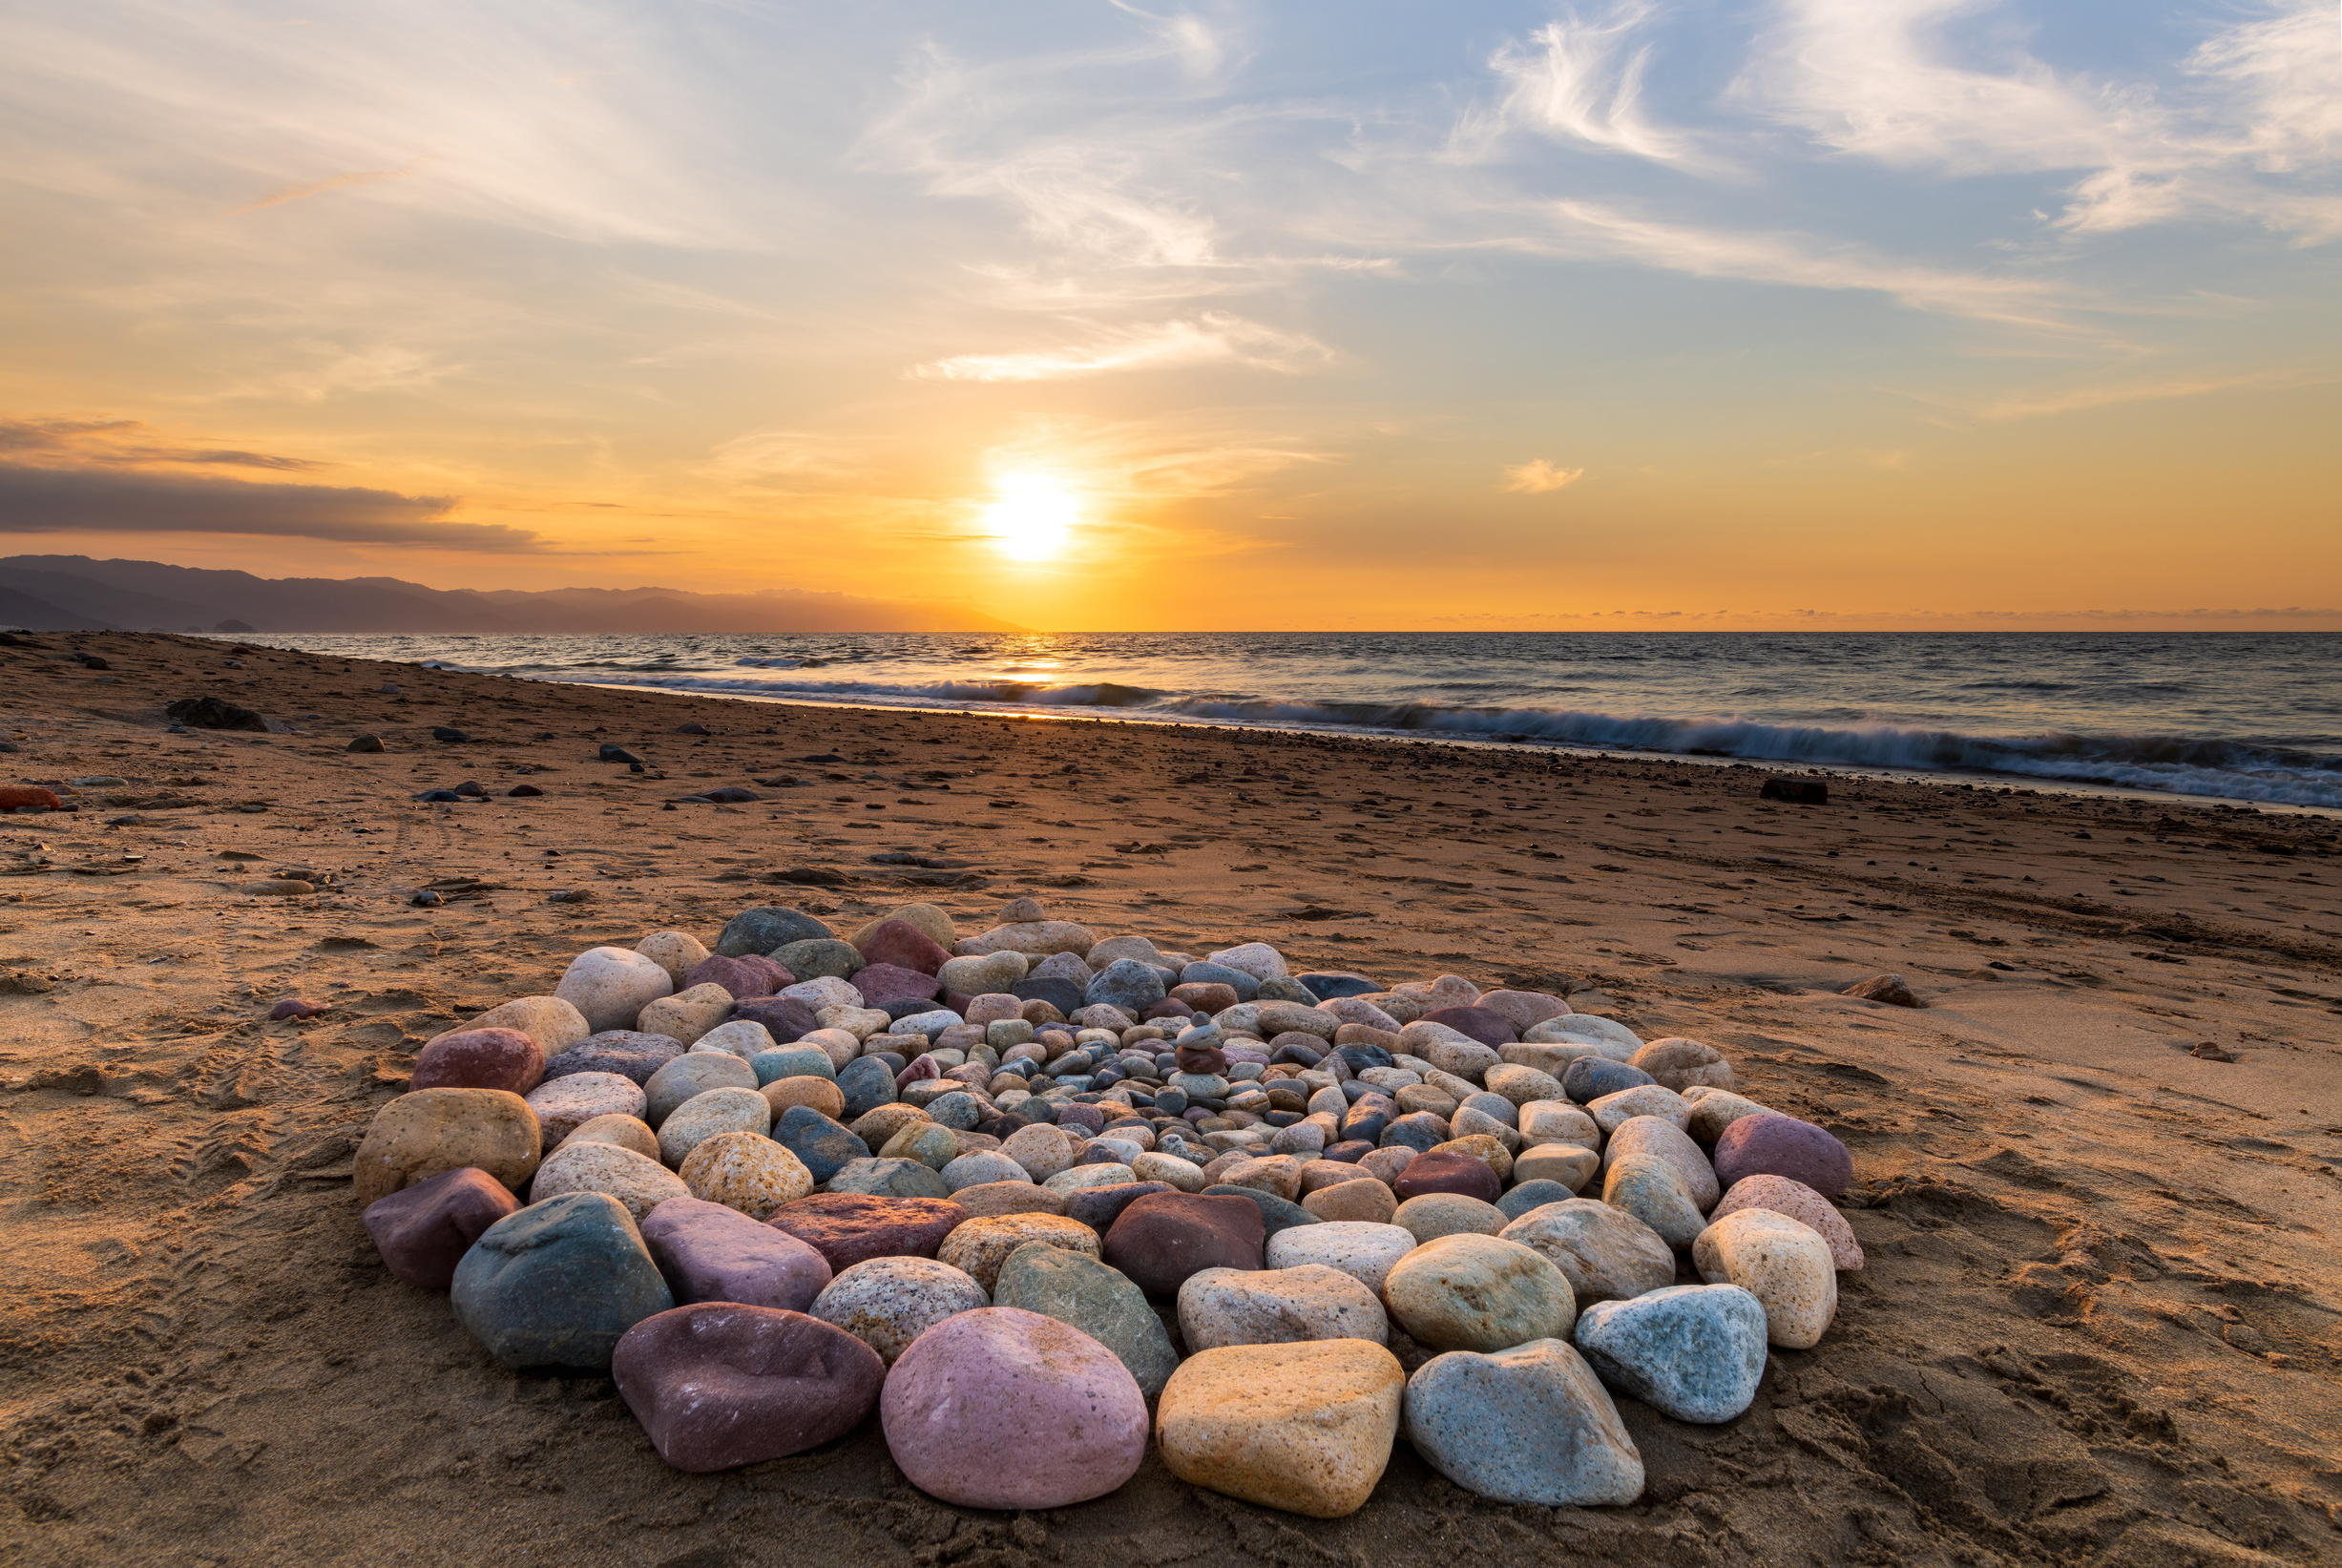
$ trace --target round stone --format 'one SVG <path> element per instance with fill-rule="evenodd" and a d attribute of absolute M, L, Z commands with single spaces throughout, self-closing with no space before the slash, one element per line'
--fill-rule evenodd
<path fill-rule="evenodd" d="M 537 1042 L 548 1060 L 586 1041 L 595 1032 L 580 1012 L 567 1001 L 552 994 L 516 998 L 484 1012 L 462 1027 L 468 1030 L 507 1027 L 528 1035 Z"/>
<path fill-rule="evenodd" d="M 1834 1266 L 1841 1271 L 1861 1270 L 1865 1256 L 1848 1222 L 1828 1201 L 1812 1189 L 1782 1176 L 1755 1176 L 1742 1179 L 1725 1193 L 1708 1216 L 1711 1223 L 1742 1209 L 1758 1208 L 1784 1214 L 1820 1234 L 1830 1248 Z"/>
<path fill-rule="evenodd" d="M 515 1369 L 554 1368 L 607 1374 L 617 1344 L 638 1321 L 671 1308 L 674 1302 L 627 1209 L 615 1199 L 598 1193 L 572 1192 L 537 1202 L 489 1227 L 455 1268 L 450 1295 L 459 1322 L 504 1366 Z"/>
<path fill-rule="evenodd" d="M 1605 1388 L 1579 1353 L 1560 1339 L 1541 1339 L 1493 1353 L 1448 1351 L 1426 1362 L 1408 1382 L 1404 1426 L 1411 1445 L 1429 1465 L 1461 1488 L 1495 1501 L 1542 1507 L 1584 1507 L 1626 1504 L 1639 1498 L 1644 1483 L 1644 1465 Z"/>
<path fill-rule="evenodd" d="M 546 1056 L 533 1037 L 512 1028 L 460 1030 L 437 1035 L 417 1055 L 410 1079 L 410 1091 L 436 1088 L 501 1089 L 527 1096 L 543 1077 Z"/>
<path fill-rule="evenodd" d="M 683 989 L 686 976 L 708 957 L 706 948 L 691 933 L 675 930 L 664 930 L 650 934 L 635 945 L 635 951 L 658 964 L 667 972 L 679 990 Z"/>
<path fill-rule="evenodd" d="M 1767 1322 L 1761 1303 L 1735 1285 L 1666 1286 L 1628 1300 L 1598 1302 L 1584 1308 L 1576 1330 L 1576 1344 L 1606 1385 L 1676 1419 L 1705 1425 L 1734 1420 L 1753 1403 L 1767 1359 Z"/>
<path fill-rule="evenodd" d="M 1500 1237 L 1534 1248 L 1563 1271 L 1579 1303 L 1630 1299 L 1669 1286 L 1675 1280 L 1676 1261 L 1670 1244 L 1649 1226 L 1627 1212 L 1594 1200 L 1575 1199 L 1537 1206 L 1505 1227 Z"/>
<path fill-rule="evenodd" d="M 1734 1075 L 1728 1060 L 1713 1047 L 1686 1037 L 1673 1036 L 1651 1041 L 1635 1053 L 1630 1064 L 1649 1074 L 1661 1085 L 1680 1094 L 1690 1087 L 1701 1086 L 1730 1090 L 1735 1086 Z"/>
<path fill-rule="evenodd" d="M 547 1082 L 568 1075 L 595 1072 L 617 1074 L 639 1085 L 645 1085 L 657 1070 L 683 1054 L 682 1044 L 667 1036 L 629 1031 L 615 1031 L 589 1036 L 547 1061 L 544 1077 Z"/>
<path fill-rule="evenodd" d="M 1363 1176 L 1358 1179 L 1326 1185 L 1305 1195 L 1300 1207 L 1322 1222 L 1390 1223 L 1394 1217 L 1399 1202 L 1390 1186 L 1379 1181 Z"/>
<path fill-rule="evenodd" d="M 679 1303 L 723 1302 L 798 1311 L 806 1310 L 831 1279 L 831 1269 L 821 1254 L 795 1237 L 759 1223 L 732 1207 L 688 1197 L 668 1199 L 638 1222 L 643 1240 Z"/>
<path fill-rule="evenodd" d="M 1600 1171 L 1601 1157 L 1590 1149 L 1572 1144 L 1547 1143 L 1525 1149 L 1514 1161 L 1514 1179 L 1518 1185 L 1497 1202 L 1505 1207 L 1521 1186 L 1531 1185 L 1558 1187 L 1558 1197 L 1566 1198 L 1584 1188 Z"/>
<path fill-rule="evenodd" d="M 1452 1192 L 1434 1192 L 1402 1202 L 1394 1212 L 1391 1223 L 1412 1233 L 1420 1244 L 1458 1234 L 1497 1235 L 1506 1225 L 1504 1214 L 1492 1202 Z"/>
<path fill-rule="evenodd" d="M 804 1452 L 844 1436 L 862 1424 L 877 1402 L 886 1373 L 879 1357 L 859 1339 L 800 1312 L 732 1302 L 684 1306 L 642 1320 L 617 1343 L 610 1368 L 617 1390 L 663 1459 L 680 1471 L 704 1473 L 732 1469 Z"/>
<path fill-rule="evenodd" d="M 755 1071 L 744 1059 L 723 1053 L 697 1053 L 680 1056 L 658 1069 L 644 1085 L 645 1104 L 643 1119 L 657 1130 L 676 1109 L 701 1094 L 717 1089 L 742 1089 L 754 1092 L 758 1087 Z"/>
<path fill-rule="evenodd" d="M 1502 1190 L 1502 1183 L 1495 1170 L 1485 1161 L 1466 1152 L 1435 1149 L 1419 1155 L 1391 1185 L 1403 1202 L 1432 1194 L 1460 1195 L 1492 1205 Z"/>
<path fill-rule="evenodd" d="M 637 1116 L 605 1115 L 596 1117 L 578 1126 L 564 1141 L 600 1142 L 614 1144 L 656 1160 L 659 1157 L 656 1134 Z"/>
<path fill-rule="evenodd" d="M 771 1112 L 763 1098 L 752 1088 L 729 1087 L 707 1090 L 680 1105 L 658 1125 L 661 1159 L 679 1168 L 699 1144 L 722 1133 L 743 1132 L 762 1137 L 769 1131 Z"/>
<path fill-rule="evenodd" d="M 644 1092 L 633 1079 L 615 1073 L 582 1071 L 539 1084 L 523 1098 L 538 1119 L 544 1151 L 551 1152 L 587 1123 L 603 1117 L 617 1117 L 638 1122 L 648 1105 Z"/>
<path fill-rule="evenodd" d="M 1207 1267 L 1261 1268 L 1265 1231 L 1259 1208 L 1246 1199 L 1170 1192 L 1140 1197 L 1122 1210 L 1102 1244 L 1104 1259 L 1133 1280 L 1148 1296 L 1172 1297 L 1188 1277 Z M 1295 1226 L 1295 1231 L 1314 1231 L 1322 1226 Z"/>
<path fill-rule="evenodd" d="M 1600 1156 L 1605 1165 L 1641 1154 L 1662 1159 L 1682 1177 L 1695 1207 L 1705 1213 L 1717 1203 L 1722 1190 L 1707 1156 L 1682 1127 L 1662 1117 L 1639 1116 L 1627 1119 L 1613 1130 Z"/>
<path fill-rule="evenodd" d="M 1138 1287 L 1119 1271 L 1097 1260 L 1046 1244 L 1028 1243 L 1012 1253 L 1001 1268 L 993 1291 L 993 1305 L 1035 1312 L 1075 1327 L 1111 1350 L 1127 1367 L 1144 1396 L 1158 1396 L 1180 1361 L 1161 1322 Z"/>
<path fill-rule="evenodd" d="M 947 1187 L 955 1193 L 964 1188 L 995 1181 L 1013 1181 L 1029 1185 L 1032 1180 L 1023 1166 L 1000 1151 L 982 1150 L 958 1156 L 942 1167 L 941 1174 Z"/>
<path fill-rule="evenodd" d="M 914 1160 L 889 1159 L 851 1160 L 833 1174 L 826 1184 L 828 1192 L 906 1198 L 949 1199 L 950 1194 L 937 1170 Z"/>
<path fill-rule="evenodd" d="M 1187 1357 L 1166 1384 L 1158 1405 L 1158 1436 L 1164 1463 L 1179 1479 L 1239 1499 L 1312 1517 L 1345 1517 L 1364 1505 L 1387 1468 L 1400 1418 L 1406 1375 L 1391 1351 L 1368 1341 L 1337 1339 L 1288 1346 L 1229 1346 Z"/>
<path fill-rule="evenodd" d="M 1714 1166 L 1718 1178 L 1727 1186 L 1756 1175 L 1781 1176 L 1803 1184 L 1828 1200 L 1845 1191 L 1854 1179 L 1851 1159 L 1844 1144 L 1824 1129 L 1784 1115 L 1743 1116 L 1725 1127 L 1717 1140 Z"/>
<path fill-rule="evenodd" d="M 936 1251 L 939 1260 L 964 1271 L 989 1293 L 996 1282 L 999 1270 L 1013 1252 L 1028 1243 L 1040 1242 L 1094 1258 L 1101 1256 L 1101 1242 L 1095 1230 L 1069 1219 L 1044 1213 L 1031 1212 L 970 1219 L 946 1236 Z"/>
<path fill-rule="evenodd" d="M 742 1130 L 717 1134 L 700 1141 L 680 1163 L 679 1173 L 694 1198 L 731 1208 L 754 1220 L 763 1221 L 783 1204 L 810 1193 L 815 1182 L 808 1169 L 788 1149 L 758 1132 Z"/>
<path fill-rule="evenodd" d="M 1136 1474 L 1146 1453 L 1149 1429 L 1146 1402 L 1129 1369 L 1111 1350 L 1069 1324 L 1015 1307 L 986 1307 L 947 1318 L 919 1338 L 892 1366 L 880 1400 L 881 1420 L 891 1455 L 912 1485 L 949 1504 L 1003 1511 L 1060 1508 L 1112 1494 Z"/>
<path fill-rule="evenodd" d="M 643 1033 L 664 1035 L 689 1047 L 730 1017 L 736 997 L 725 986 L 710 982 L 696 985 L 677 994 L 658 997 L 646 1003 L 629 1027 Z M 712 962 L 729 964 L 739 961 L 720 958 Z"/>
<path fill-rule="evenodd" d="M 1389 1319 L 1376 1295 L 1349 1273 L 1321 1264 L 1262 1270 L 1206 1269 L 1187 1278 L 1178 1292 L 1177 1309 L 1183 1341 L 1190 1353 L 1225 1346 L 1286 1344 L 1333 1339 L 1360 1339 L 1387 1345 Z"/>
<path fill-rule="evenodd" d="M 1432 1348 L 1495 1351 L 1539 1339 L 1568 1339 L 1576 1319 L 1575 1299 L 1562 1271 L 1532 1248 L 1490 1235 L 1453 1234 L 1427 1243 L 1392 1265 L 1382 1293 L 1391 1314 L 1411 1338 Z"/>
<path fill-rule="evenodd" d="M 634 1029 L 641 1010 L 652 1001 L 673 993 L 674 978 L 654 959 L 629 950 L 604 947 L 588 950 L 570 963 L 553 994 L 575 1007 L 591 1031 Z"/>
<path fill-rule="evenodd" d="M 1328 1222 L 1313 1226 L 1290 1228 L 1270 1239 L 1265 1249 L 1265 1263 L 1270 1269 L 1291 1269 L 1308 1265 L 1324 1265 L 1345 1272 L 1379 1297 L 1391 1267 L 1419 1244 L 1409 1231 L 1394 1224 L 1360 1222 Z"/>
<path fill-rule="evenodd" d="M 689 1197 L 691 1192 L 681 1179 L 658 1161 L 613 1143 L 587 1142 L 573 1139 L 547 1160 L 537 1172 L 531 1191 L 533 1202 L 568 1193 L 581 1192 L 607 1195 L 621 1203 L 638 1223 L 659 1204 L 672 1198 Z"/>
<path fill-rule="evenodd" d="M 541 1143 L 536 1119 L 521 1096 L 503 1090 L 450 1088 L 406 1093 L 383 1106 L 372 1119 L 354 1161 L 354 1193 L 363 1207 L 408 1185 L 450 1170 L 476 1166 L 516 1192 L 525 1187 L 537 1167 Z"/>
<path fill-rule="evenodd" d="M 1653 1082 L 1600 1097 L 1587 1104 L 1586 1109 L 1606 1136 L 1614 1135 L 1625 1121 L 1638 1117 L 1652 1117 L 1664 1119 L 1681 1128 L 1688 1124 L 1690 1105 L 1675 1093 Z"/>
<path fill-rule="evenodd" d="M 833 1077 L 807 1074 L 766 1081 L 760 1090 L 777 1119 L 793 1107 L 805 1107 L 832 1121 L 844 1117 L 847 1099 Z"/>
<path fill-rule="evenodd" d="M 1742 1209 L 1704 1229 L 1692 1247 L 1694 1265 L 1710 1284 L 1729 1283 L 1753 1295 L 1765 1310 L 1769 1344 L 1785 1348 L 1805 1350 L 1819 1342 L 1832 1322 L 1837 1302 L 1836 1273 L 1827 1242 L 1816 1232 L 1788 1216 L 1762 1209 Z"/>
<path fill-rule="evenodd" d="M 460 1258 L 486 1230 L 519 1208 L 511 1190 L 482 1170 L 465 1168 L 447 1171 L 383 1198 L 365 1208 L 362 1219 L 389 1272 L 404 1283 L 427 1289 L 447 1290 Z"/>
<path fill-rule="evenodd" d="M 855 1264 L 836 1275 L 807 1308 L 811 1315 L 858 1338 L 890 1366 L 927 1330 L 949 1317 L 991 1305 L 986 1291 L 963 1271 L 929 1257 L 889 1256 Z"/>
<path fill-rule="evenodd" d="M 1611 1164 L 1604 1176 L 1601 1202 L 1631 1215 L 1657 1233 L 1667 1245 L 1680 1251 L 1688 1249 L 1706 1223 L 1682 1176 L 1670 1162 L 1655 1155 L 1632 1155 Z"/>

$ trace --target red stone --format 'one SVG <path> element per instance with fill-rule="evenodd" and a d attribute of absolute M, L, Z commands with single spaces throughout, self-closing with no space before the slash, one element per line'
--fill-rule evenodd
<path fill-rule="evenodd" d="M 1239 1004 L 1239 998 L 1233 987 L 1223 983 L 1184 983 L 1172 987 L 1168 998 L 1188 1004 L 1195 1010 L 1214 1014 Z"/>
<path fill-rule="evenodd" d="M 821 1027 L 813 1008 L 801 998 L 772 995 L 737 1002 L 730 1021 L 750 1020 L 763 1025 L 777 1044 L 787 1044 Z"/>
<path fill-rule="evenodd" d="M 375 1202 L 361 1216 L 389 1272 L 403 1282 L 425 1289 L 448 1289 L 459 1261 L 484 1231 L 521 1207 L 510 1190 L 484 1170 L 468 1167 L 446 1171 Z"/>
<path fill-rule="evenodd" d="M 889 919 L 881 923 L 859 949 L 868 964 L 883 964 L 916 971 L 933 977 L 951 954 L 915 927 L 901 919 Z M 854 983 L 868 994 L 857 975 Z"/>
<path fill-rule="evenodd" d="M 833 1275 L 868 1259 L 890 1256 L 934 1257 L 945 1235 L 971 1217 L 964 1207 L 946 1199 L 892 1197 L 847 1193 L 818 1193 L 783 1204 L 765 1223 L 807 1244 L 827 1260 Z"/>
<path fill-rule="evenodd" d="M 10 811 L 27 807 L 53 811 L 61 808 L 61 804 L 57 796 L 48 788 L 32 786 L 0 786 L 0 811 Z"/>
<path fill-rule="evenodd" d="M 882 1007 L 886 1002 L 907 1000 L 931 1001 L 940 992 L 941 986 L 931 973 L 885 962 L 873 962 L 856 972 L 850 983 L 861 993 L 868 1007 Z"/>
<path fill-rule="evenodd" d="M 1391 1185 L 1401 1201 L 1432 1193 L 1456 1193 L 1495 1204 L 1503 1187 L 1492 1166 L 1467 1154 L 1436 1150 L 1420 1153 Z"/>
<path fill-rule="evenodd" d="M 731 1469 L 805 1452 L 846 1435 L 867 1419 L 876 1404 L 887 1371 L 877 1352 L 849 1333 L 800 1312 L 742 1305 L 707 1303 L 681 1307 L 645 1318 L 626 1332 L 612 1356 L 612 1375 L 621 1395 L 666 1462 L 681 1471 L 702 1473 Z"/>
<path fill-rule="evenodd" d="M 714 955 L 704 959 L 691 970 L 677 988 L 679 993 L 700 985 L 712 983 L 721 986 L 738 1000 L 771 996 L 791 980 L 775 978 L 774 971 L 784 976 L 788 972 L 769 961 Z"/>
<path fill-rule="evenodd" d="M 1104 1261 L 1126 1275 L 1149 1296 L 1173 1297 L 1186 1279 L 1204 1268 L 1224 1267 L 1257 1271 L 1264 1267 L 1265 1228 L 1260 1208 L 1247 1199 L 1170 1193 L 1150 1194 L 1130 1203 L 1114 1222 L 1103 1241 Z"/>
<path fill-rule="evenodd" d="M 1727 1188 L 1749 1177 L 1761 1175 L 1779 1176 L 1804 1184 L 1826 1199 L 1837 1196 L 1852 1183 L 1853 1172 L 1851 1154 L 1836 1137 L 1810 1123 L 1776 1113 L 1741 1117 L 1727 1126 L 1716 1144 L 1713 1160 L 1719 1181 Z"/>
<path fill-rule="evenodd" d="M 435 1038 L 416 1057 L 409 1089 L 454 1088 L 503 1090 L 524 1095 L 542 1082 L 545 1065 L 544 1053 L 532 1036 L 512 1029 L 491 1028 L 454 1032 Z"/>
<path fill-rule="evenodd" d="M 1422 1021 L 1441 1024 L 1455 1030 L 1483 1044 L 1495 1047 L 1517 1042 L 1519 1035 L 1511 1021 L 1494 1011 L 1474 1006 L 1437 1009 L 1424 1015 Z"/>

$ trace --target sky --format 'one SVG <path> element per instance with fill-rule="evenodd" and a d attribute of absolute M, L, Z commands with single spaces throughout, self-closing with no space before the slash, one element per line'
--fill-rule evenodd
<path fill-rule="evenodd" d="M 794 589 L 960 601 L 1049 630 L 1681 627 L 2342 627 L 2342 22 L 2333 0 L 1761 0 L 1752 4 L 1043 3 L 477 0 L 18 0 L 0 20 L 0 553 L 126 556 L 287 575 L 395 575 L 439 587 Z"/>

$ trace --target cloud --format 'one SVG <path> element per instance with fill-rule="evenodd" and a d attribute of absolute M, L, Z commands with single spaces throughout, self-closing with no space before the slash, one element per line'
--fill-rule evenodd
<path fill-rule="evenodd" d="M 351 543 L 403 544 L 488 553 L 533 553 L 540 548 L 535 533 L 498 524 L 468 524 L 443 520 L 455 504 L 452 497 L 406 495 L 383 490 L 226 481 L 208 477 L 133 471 L 0 464 L 0 533 L 195 533 L 308 538 Z"/>
<path fill-rule="evenodd" d="M 143 422 L 131 420 L 0 420 L 0 462 L 53 460 L 63 455 L 77 463 L 107 465 L 161 464 L 241 467 L 285 471 L 308 470 L 328 466 L 312 460 L 230 449 L 178 447 L 128 438 L 144 437 L 151 428 Z"/>
<path fill-rule="evenodd" d="M 2175 378 L 2149 382 L 2131 382 L 2081 387 L 2058 392 L 2003 398 L 1978 410 L 1982 419 L 1995 422 L 2048 416 L 2122 404 L 2180 399 L 2239 389 L 2291 389 L 2333 383 L 2334 374 L 2294 369 Z"/>
<path fill-rule="evenodd" d="M 1501 488 L 1504 491 L 1530 494 L 1545 493 L 1565 488 L 1582 477 L 1585 471 L 1583 468 L 1558 468 L 1547 459 L 1540 458 L 1504 470 L 1506 482 Z"/>
<path fill-rule="evenodd" d="M 311 182 L 283 185 L 255 200 L 233 209 L 237 213 L 260 211 L 340 190 L 383 183 L 406 178 L 411 171 L 410 167 L 394 169 L 352 172 Z"/>
<path fill-rule="evenodd" d="M 1524 125 L 1561 139 L 1672 164 L 1703 161 L 1691 136 L 1658 126 L 1645 115 L 1641 88 L 1652 48 L 1633 42 L 1659 11 L 1652 0 L 1625 0 L 1593 22 L 1571 16 L 1533 31 L 1526 46 L 1509 42 L 1495 52 L 1488 65 L 1507 86 L 1497 126 Z"/>
<path fill-rule="evenodd" d="M 1001 382 L 1073 378 L 1124 370 L 1173 369 L 1210 366 L 1234 366 L 1293 374 L 1330 363 L 1333 353 L 1308 334 L 1284 332 L 1224 313 L 1205 312 L 1195 319 L 1108 331 L 1088 345 L 1019 353 L 961 355 L 916 366 L 910 374 L 927 380 Z"/>

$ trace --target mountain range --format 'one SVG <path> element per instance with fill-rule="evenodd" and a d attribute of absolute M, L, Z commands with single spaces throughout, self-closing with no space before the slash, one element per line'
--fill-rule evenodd
<path fill-rule="evenodd" d="M 0 623 L 27 630 L 117 630 L 253 634 L 277 632 L 539 634 L 642 633 L 1015 632 L 1025 629 L 951 602 L 888 599 L 783 590 L 750 594 L 705 594 L 670 588 L 512 590 L 441 590 L 391 577 L 267 579 L 247 573 L 73 555 L 23 555 L 0 558 Z"/>

